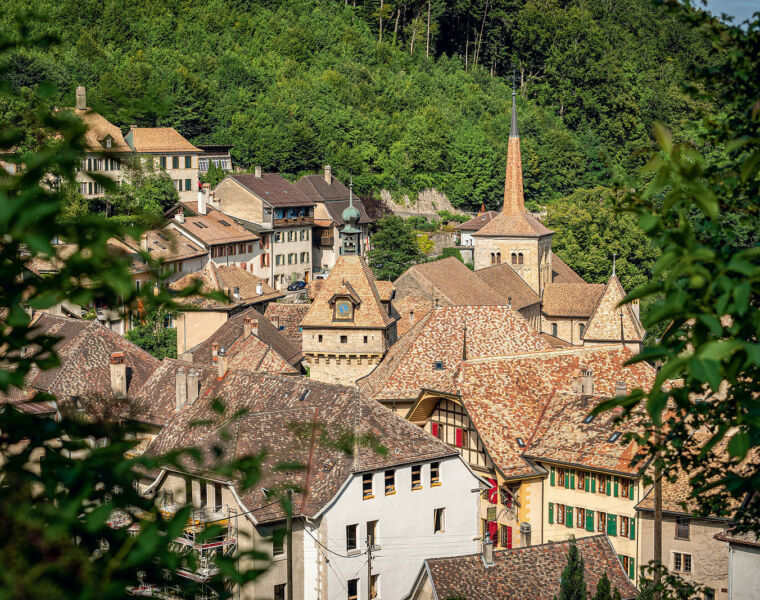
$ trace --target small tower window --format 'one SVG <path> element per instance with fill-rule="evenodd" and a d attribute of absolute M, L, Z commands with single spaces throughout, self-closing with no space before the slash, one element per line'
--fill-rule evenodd
<path fill-rule="evenodd" d="M 579 337 L 582 339 L 585 331 L 585 326 L 582 322 L 580 325 L 579 323 Z"/>
<path fill-rule="evenodd" d="M 492 252 L 491 255 L 491 264 L 496 264 L 496 258 L 495 253 Z"/>
<path fill-rule="evenodd" d="M 524 261 L 522 252 L 521 254 L 520 252 L 518 255 L 518 264 L 521 265 L 522 265 Z"/>
<path fill-rule="evenodd" d="M 501 254 L 499 251 L 496 255 L 496 260 L 497 264 L 500 264 L 501 262 Z"/>
<path fill-rule="evenodd" d="M 516 253 L 512 253 L 511 256 L 511 263 L 512 265 L 516 265 L 517 263 L 517 255 Z"/>
<path fill-rule="evenodd" d="M 552 332 L 552 336 L 557 337 L 558 335 L 558 325 L 557 323 L 553 323 L 551 324 Z"/>

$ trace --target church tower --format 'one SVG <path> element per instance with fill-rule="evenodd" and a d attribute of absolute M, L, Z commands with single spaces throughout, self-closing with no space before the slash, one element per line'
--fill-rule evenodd
<path fill-rule="evenodd" d="M 497 216 L 473 235 L 474 243 L 474 262 L 476 271 L 500 263 L 508 263 L 538 295 L 542 296 L 546 284 L 550 282 L 552 277 L 551 254 L 551 240 L 554 232 L 548 229 L 525 208 L 524 201 L 520 140 L 518 129 L 516 109 L 516 92 L 513 88 L 512 97 L 512 116 L 508 148 L 504 194 L 502 210 Z"/>

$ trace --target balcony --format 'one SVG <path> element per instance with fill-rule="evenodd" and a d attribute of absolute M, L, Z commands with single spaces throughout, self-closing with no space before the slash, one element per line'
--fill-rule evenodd
<path fill-rule="evenodd" d="M 273 222 L 274 228 L 280 228 L 298 226 L 313 226 L 313 217 L 295 217 L 293 218 L 275 218 Z"/>

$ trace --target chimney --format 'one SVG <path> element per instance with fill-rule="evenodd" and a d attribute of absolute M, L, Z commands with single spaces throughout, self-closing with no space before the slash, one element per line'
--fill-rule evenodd
<path fill-rule="evenodd" d="M 258 337 L 259 329 L 259 323 L 258 319 L 251 319 L 250 329 L 250 333 L 257 337 Z"/>
<path fill-rule="evenodd" d="M 78 86 L 76 89 L 76 109 L 85 111 L 87 107 L 86 96 L 86 88 L 83 86 Z"/>
<path fill-rule="evenodd" d="M 228 367 L 228 359 L 225 350 L 223 346 L 218 353 L 218 360 L 217 364 L 218 370 L 218 380 L 221 380 L 225 375 L 227 371 Z"/>
<path fill-rule="evenodd" d="M 219 209 L 219 204 L 216 199 L 215 196 L 215 192 L 213 191 L 209 191 L 208 198 L 208 204 L 212 206 L 214 208 Z"/>
<path fill-rule="evenodd" d="M 617 381 L 615 388 L 615 397 L 623 397 L 627 395 L 627 385 L 625 381 Z"/>
<path fill-rule="evenodd" d="M 589 369 L 587 370 L 583 370 L 582 374 L 581 389 L 581 393 L 585 395 L 592 395 L 594 392 L 593 371 Z"/>
<path fill-rule="evenodd" d="M 148 237 L 147 232 L 143 232 L 140 236 L 140 248 L 141 250 L 146 252 L 148 251 L 148 247 L 147 238 Z"/>
<path fill-rule="evenodd" d="M 183 224 L 185 221 L 184 211 L 184 207 L 179 207 L 178 211 L 175 215 L 175 219 L 178 223 Z"/>
<path fill-rule="evenodd" d="M 263 287 L 262 283 L 257 283 L 256 288 L 256 294 L 259 295 L 263 295 Z"/>
<path fill-rule="evenodd" d="M 187 401 L 189 405 L 193 405 L 198 398 L 199 394 L 199 382 L 200 373 L 195 370 L 189 370 L 187 374 Z"/>
<path fill-rule="evenodd" d="M 181 366 L 176 373 L 176 410 L 180 409 L 187 403 L 188 399 L 187 376 L 185 369 Z"/>
<path fill-rule="evenodd" d="M 251 334 L 252 325 L 252 321 L 250 317 L 246 317 L 243 321 L 243 335 L 244 339 L 249 337 Z"/>
<path fill-rule="evenodd" d="M 261 167 L 260 165 L 256 165 L 255 168 L 255 178 L 260 179 L 262 178 L 262 172 Z"/>
<path fill-rule="evenodd" d="M 212 347 L 212 360 L 215 364 L 218 360 L 218 343 L 214 342 L 211 347 Z"/>
<path fill-rule="evenodd" d="M 490 535 L 487 531 L 482 545 L 482 558 L 484 563 L 486 567 L 494 566 L 493 559 L 493 544 L 490 537 Z"/>
<path fill-rule="evenodd" d="M 240 298 L 240 288 L 238 287 L 234 287 L 233 290 L 233 295 L 236 300 L 239 300 Z"/>
<path fill-rule="evenodd" d="M 127 378 L 125 356 L 124 352 L 115 352 L 111 354 L 110 361 L 110 372 L 111 388 L 115 396 L 119 398 L 127 397 Z"/>
<path fill-rule="evenodd" d="M 207 210 L 206 199 L 204 194 L 201 190 L 198 193 L 198 213 L 201 215 L 207 215 Z"/>
<path fill-rule="evenodd" d="M 223 292 L 227 299 L 229 300 L 231 299 L 230 288 L 228 287 L 223 287 Z"/>
<path fill-rule="evenodd" d="M 331 166 L 329 165 L 325 165 L 324 168 L 324 172 L 325 182 L 329 185 L 331 185 L 332 181 L 332 175 Z"/>

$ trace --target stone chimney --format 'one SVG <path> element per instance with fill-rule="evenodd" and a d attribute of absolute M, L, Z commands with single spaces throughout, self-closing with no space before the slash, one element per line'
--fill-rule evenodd
<path fill-rule="evenodd" d="M 175 215 L 175 219 L 178 223 L 182 224 L 185 222 L 184 207 L 180 206 L 176 214 Z"/>
<path fill-rule="evenodd" d="M 110 374 L 111 388 L 115 396 L 119 398 L 127 397 L 127 377 L 125 356 L 124 352 L 115 352 L 111 354 L 110 361 Z"/>
<path fill-rule="evenodd" d="M 259 329 L 259 323 L 258 319 L 251 319 L 251 322 L 250 333 L 255 336 L 258 337 Z"/>
<path fill-rule="evenodd" d="M 256 165 L 255 168 L 255 178 L 260 179 L 262 178 L 262 170 L 260 165 Z"/>
<path fill-rule="evenodd" d="M 86 88 L 83 86 L 78 86 L 76 89 L 76 110 L 87 110 L 86 93 Z"/>
<path fill-rule="evenodd" d="M 198 399 L 200 386 L 200 373 L 195 370 L 189 370 L 187 374 L 187 400 L 188 404 L 193 405 L 196 401 Z"/>
<path fill-rule="evenodd" d="M 211 347 L 212 348 L 211 353 L 212 351 L 212 360 L 215 364 L 218 360 L 218 343 L 214 342 Z"/>
<path fill-rule="evenodd" d="M 617 381 L 615 388 L 615 397 L 623 397 L 627 395 L 627 385 L 625 381 Z"/>
<path fill-rule="evenodd" d="M 207 209 L 206 198 L 203 191 L 198 191 L 198 213 L 201 215 L 207 215 Z"/>
<path fill-rule="evenodd" d="M 332 175 L 331 166 L 329 165 L 325 165 L 324 168 L 324 174 L 325 182 L 329 185 L 331 185 L 332 181 Z"/>
<path fill-rule="evenodd" d="M 143 232 L 140 236 L 140 248 L 141 250 L 146 252 L 148 251 L 148 247 L 147 238 L 148 237 L 147 232 Z"/>
<path fill-rule="evenodd" d="M 482 546 L 482 558 L 484 563 L 486 567 L 494 566 L 493 557 L 493 543 L 488 532 L 486 532 L 484 540 Z"/>
<path fill-rule="evenodd" d="M 187 375 L 184 368 L 182 366 L 177 370 L 175 379 L 176 383 L 176 410 L 180 410 L 188 401 Z"/>
<path fill-rule="evenodd" d="M 231 297 L 230 288 L 228 287 L 223 287 L 223 292 L 227 299 L 229 300 L 233 297 Z"/>
<path fill-rule="evenodd" d="M 217 364 L 218 370 L 218 380 L 222 380 L 226 373 L 228 369 L 228 358 L 225 350 L 223 346 L 218 353 L 218 360 Z"/>
<path fill-rule="evenodd" d="M 581 376 L 581 393 L 585 395 L 592 395 L 594 392 L 594 388 L 593 371 L 589 369 L 584 369 Z"/>
<path fill-rule="evenodd" d="M 251 335 L 252 323 L 252 319 L 249 317 L 245 317 L 243 321 L 243 339 L 247 338 Z"/>

